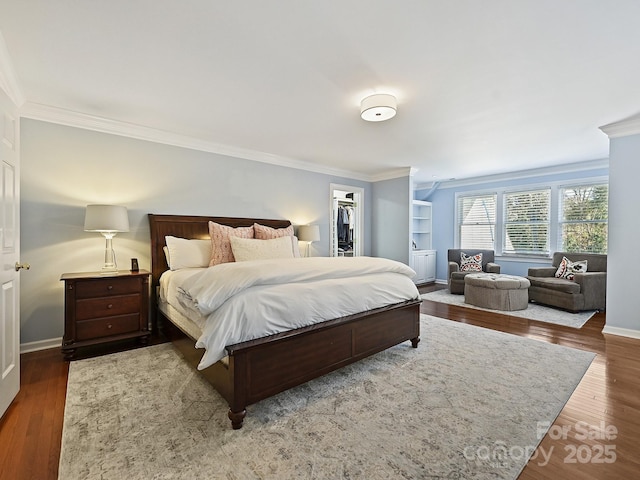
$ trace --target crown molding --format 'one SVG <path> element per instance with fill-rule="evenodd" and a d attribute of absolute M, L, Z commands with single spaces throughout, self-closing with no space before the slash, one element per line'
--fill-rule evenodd
<path fill-rule="evenodd" d="M 243 148 L 221 144 L 157 129 L 82 113 L 42 104 L 26 102 L 20 110 L 20 116 L 26 118 L 49 122 L 83 129 L 157 143 L 249 160 L 280 166 L 351 179 L 369 182 L 374 181 L 371 176 L 357 172 L 333 168 L 291 158 Z"/>
<path fill-rule="evenodd" d="M 0 87 L 16 106 L 19 107 L 23 105 L 25 100 L 18 83 L 17 78 L 2 32 L 0 30 Z"/>
<path fill-rule="evenodd" d="M 383 172 L 382 173 L 370 176 L 368 181 L 373 182 L 384 181 L 404 177 L 412 177 L 416 170 L 412 167 L 402 167 L 399 168 Z"/>
<path fill-rule="evenodd" d="M 23 103 L 19 113 L 21 117 L 44 121 L 83 129 L 157 143 L 222 155 L 323 174 L 368 182 L 376 182 L 405 177 L 413 177 L 418 170 L 413 167 L 403 167 L 372 175 L 324 166 L 287 157 L 226 145 L 130 123 L 105 118 L 32 102 Z M 557 174 L 609 167 L 608 159 L 598 160 L 579 162 L 550 167 L 457 180 L 441 181 L 439 188 L 448 188 L 520 178 L 526 178 L 550 174 Z M 433 182 L 427 184 L 415 185 L 416 190 L 430 188 Z M 0 47 L 0 63 L 3 57 Z M 3 80 L 0 69 L 0 81 Z M 636 120 L 640 123 L 640 114 Z"/>
<path fill-rule="evenodd" d="M 596 160 L 585 161 L 538 168 L 491 175 L 455 180 L 442 181 L 439 185 L 438 189 L 449 188 L 454 188 L 479 184 L 530 178 L 548 175 L 555 175 L 600 169 L 609 167 L 609 159 L 598 159 Z M 417 186 L 415 190 L 422 190 L 429 189 L 433 186 L 434 182 Z"/>
<path fill-rule="evenodd" d="M 608 124 L 599 128 L 610 138 L 614 138 L 640 134 L 640 113 L 627 118 L 620 121 Z"/>

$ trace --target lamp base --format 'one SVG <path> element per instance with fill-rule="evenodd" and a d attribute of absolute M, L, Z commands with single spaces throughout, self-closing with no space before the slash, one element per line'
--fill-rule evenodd
<path fill-rule="evenodd" d="M 112 242 L 113 236 L 115 236 L 115 232 L 101 232 L 105 237 L 106 241 L 105 250 L 105 263 L 101 269 L 101 273 L 108 274 L 117 272 L 117 266 L 116 262 L 115 253 L 113 249 Z"/>

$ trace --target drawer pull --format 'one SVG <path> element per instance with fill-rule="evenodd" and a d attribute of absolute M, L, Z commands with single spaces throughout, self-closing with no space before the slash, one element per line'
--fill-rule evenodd
<path fill-rule="evenodd" d="M 113 304 L 108 304 L 107 307 L 108 309 L 112 309 L 113 308 Z"/>
<path fill-rule="evenodd" d="M 107 327 L 107 329 L 111 329 L 112 328 L 112 324 L 108 324 Z"/>
<path fill-rule="evenodd" d="M 112 285 L 108 285 L 107 288 L 107 290 L 112 290 L 113 288 L 113 286 Z"/>

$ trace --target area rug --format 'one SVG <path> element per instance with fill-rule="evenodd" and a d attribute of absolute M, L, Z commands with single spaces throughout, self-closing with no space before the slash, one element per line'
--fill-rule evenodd
<path fill-rule="evenodd" d="M 426 300 L 480 310 L 523 318 L 530 320 L 545 322 L 575 328 L 580 328 L 597 312 L 591 311 L 573 313 L 533 303 L 529 303 L 527 309 L 518 311 L 502 311 L 483 308 L 468 304 L 464 302 L 464 295 L 455 295 L 450 293 L 449 290 L 443 289 L 422 294 L 421 298 Z"/>
<path fill-rule="evenodd" d="M 242 430 L 231 430 L 225 402 L 182 358 L 170 343 L 74 362 L 70 366 L 58 479 L 386 479 L 402 478 L 515 479 L 589 367 L 594 355 L 587 352 L 423 315 L 419 348 L 413 349 L 408 342 L 249 407 Z"/>

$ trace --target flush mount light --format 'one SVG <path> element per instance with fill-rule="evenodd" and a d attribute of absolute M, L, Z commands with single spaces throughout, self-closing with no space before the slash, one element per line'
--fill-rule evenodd
<path fill-rule="evenodd" d="M 363 120 L 375 122 L 387 120 L 395 116 L 397 108 L 397 102 L 395 96 L 388 94 L 375 94 L 364 98 L 361 102 L 361 117 Z"/>

